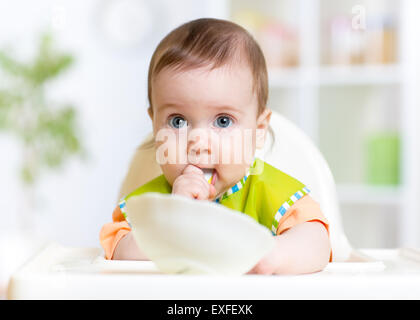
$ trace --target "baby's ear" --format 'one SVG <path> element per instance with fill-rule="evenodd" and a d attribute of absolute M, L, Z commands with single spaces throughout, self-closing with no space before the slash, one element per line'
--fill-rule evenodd
<path fill-rule="evenodd" d="M 269 108 L 265 108 L 263 112 L 258 116 L 257 121 L 256 142 L 256 148 L 261 150 L 264 146 L 265 142 L 265 136 L 268 129 L 272 112 Z"/>

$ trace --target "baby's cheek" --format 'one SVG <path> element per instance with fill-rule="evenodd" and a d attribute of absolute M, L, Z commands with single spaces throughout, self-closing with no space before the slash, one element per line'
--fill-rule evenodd
<path fill-rule="evenodd" d="M 156 134 L 155 138 L 156 156 L 156 160 L 159 165 L 173 164 L 177 163 L 177 140 L 176 136 L 170 130 L 160 129 Z"/>
<path fill-rule="evenodd" d="M 185 165 L 187 164 L 187 142 L 182 135 L 183 131 L 181 130 L 177 131 L 170 129 L 163 128 L 157 131 L 155 140 L 156 152 L 156 161 L 161 165 L 169 164 L 174 165 L 174 164 Z"/>
<path fill-rule="evenodd" d="M 253 135 L 254 130 L 250 129 L 236 129 L 228 132 L 220 137 L 220 164 L 225 165 L 249 165 L 253 160 L 255 152 L 255 138 Z"/>
<path fill-rule="evenodd" d="M 242 151 L 241 142 L 239 138 L 233 135 L 226 135 L 220 137 L 219 155 L 219 164 L 224 165 L 238 164 L 242 162 Z"/>
<path fill-rule="evenodd" d="M 161 168 L 164 175 L 169 184 L 173 186 L 173 184 L 176 178 L 181 175 L 184 168 L 184 166 L 180 165 L 175 165 L 167 164 L 165 165 L 161 165 Z"/>
<path fill-rule="evenodd" d="M 218 192 L 222 191 L 226 191 L 227 188 L 231 187 L 243 178 L 246 173 L 247 167 L 248 166 L 242 165 L 222 165 L 217 168 L 218 175 L 218 179 L 215 186 Z"/>

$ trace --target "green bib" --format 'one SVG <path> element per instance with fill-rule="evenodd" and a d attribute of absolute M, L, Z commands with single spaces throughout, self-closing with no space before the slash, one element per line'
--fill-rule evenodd
<path fill-rule="evenodd" d="M 243 178 L 236 184 L 216 199 L 214 201 L 229 208 L 248 215 L 272 231 L 273 235 L 276 235 L 277 226 L 280 220 L 290 206 L 306 194 L 310 192 L 302 183 L 265 162 L 259 158 L 255 158 L 254 163 Z M 136 189 L 123 198 L 119 204 L 122 213 L 126 218 L 125 207 L 126 202 L 130 197 L 140 195 L 147 192 L 165 193 L 170 194 L 172 191 L 172 187 L 167 181 L 163 174 Z"/>

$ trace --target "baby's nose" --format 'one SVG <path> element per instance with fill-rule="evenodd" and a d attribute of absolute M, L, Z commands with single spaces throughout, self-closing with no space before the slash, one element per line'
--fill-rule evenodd
<path fill-rule="evenodd" d="M 188 155 L 194 157 L 200 157 L 207 156 L 211 155 L 212 151 L 212 144 L 211 137 L 210 133 L 206 130 L 193 130 L 188 137 Z"/>
<path fill-rule="evenodd" d="M 192 153 L 198 155 L 206 154 L 210 154 L 211 152 L 210 142 L 208 138 L 206 137 L 198 136 L 200 137 L 195 137 L 193 141 L 189 141 L 188 148 L 188 154 Z"/>

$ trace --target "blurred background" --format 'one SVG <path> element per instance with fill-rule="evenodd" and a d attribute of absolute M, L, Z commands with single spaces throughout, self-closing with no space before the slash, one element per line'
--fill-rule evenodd
<path fill-rule="evenodd" d="M 72 0 L 20 0 L 10 1 L 0 0 L 0 206 L 0 297 L 4 293 L 8 276 L 47 240 L 70 246 L 98 247 L 98 233 L 103 224 L 110 221 L 121 183 L 134 150 L 152 128 L 147 113 L 147 69 L 153 50 L 164 35 L 183 22 L 200 17 L 212 17 L 228 19 L 243 25 L 254 35 L 264 51 L 269 68 L 270 86 L 269 106 L 298 124 L 317 144 L 329 163 L 336 180 L 344 228 L 352 245 L 357 248 L 388 248 L 404 246 L 420 247 L 420 135 L 419 124 L 420 60 L 419 21 L 420 4 L 415 0 L 180 0 Z"/>

